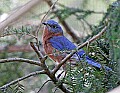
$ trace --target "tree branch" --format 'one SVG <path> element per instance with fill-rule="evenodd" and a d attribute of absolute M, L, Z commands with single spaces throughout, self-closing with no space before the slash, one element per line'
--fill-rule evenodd
<path fill-rule="evenodd" d="M 74 50 L 62 60 L 60 64 L 57 65 L 54 69 L 52 73 L 54 74 L 59 70 L 62 65 L 66 63 L 67 60 L 75 54 L 78 50 L 82 48 L 88 44 L 89 44 L 100 37 L 102 35 L 104 35 L 102 34 L 106 31 L 107 27 L 106 25 L 102 30 L 102 31 L 98 33 L 98 34 L 94 36 L 89 40 L 85 42 L 79 46 L 78 46 L 76 50 Z"/>
<path fill-rule="evenodd" d="M 42 53 L 40 53 L 42 52 L 37 49 L 37 45 L 36 47 L 33 42 L 30 42 L 30 44 L 33 49 L 36 53 L 38 57 L 42 64 L 47 58 L 48 57 L 44 57 Z M 39 48 L 39 45 L 38 46 Z M 44 59 L 44 60 L 43 61 L 43 59 Z"/>
<path fill-rule="evenodd" d="M 73 32 L 75 31 L 72 31 L 72 30 L 68 25 L 66 22 L 67 21 L 62 20 L 61 16 L 59 15 L 57 15 L 58 18 L 61 23 L 64 27 L 66 31 L 72 38 L 75 42 L 80 43 L 81 42 L 79 37 Z M 53 5 L 52 1 L 50 0 L 45 0 L 50 7 Z M 58 9 L 54 6 L 52 9 L 54 12 L 52 13 L 56 14 L 58 12 L 56 10 Z M 56 11 L 54 11 L 54 10 L 55 10 Z"/>
<path fill-rule="evenodd" d="M 44 70 L 42 71 L 36 71 L 24 76 L 13 81 L 7 84 L 0 87 L 1 90 L 5 89 L 10 86 L 15 84 L 16 83 L 21 81 L 30 77 L 35 76 L 39 74 L 46 74 Z"/>
<path fill-rule="evenodd" d="M 57 84 L 58 80 L 55 75 L 55 73 L 54 75 L 50 69 L 48 69 L 48 68 L 45 61 L 46 60 L 46 56 L 45 58 L 40 51 L 39 52 L 36 46 L 35 46 L 33 42 L 30 43 L 30 44 L 32 48 L 33 48 L 37 55 L 41 63 L 41 66 L 44 70 L 48 76 L 53 82 L 55 85 Z M 58 88 L 62 90 L 62 91 L 66 93 L 70 93 L 70 92 L 63 84 L 59 84 L 61 85 L 58 85 Z"/>
<path fill-rule="evenodd" d="M 48 80 L 45 82 L 44 83 L 40 88 L 37 93 L 39 93 L 44 86 L 46 84 L 50 81 L 51 81 L 53 80 Z"/>
<path fill-rule="evenodd" d="M 39 66 L 41 66 L 41 62 L 40 64 L 39 61 L 29 60 L 31 59 L 18 58 L 10 58 L 6 59 L 0 59 L 0 63 L 6 63 L 19 61 L 17 62 L 23 62 L 36 65 Z"/>
<path fill-rule="evenodd" d="M 38 37 L 38 33 L 41 27 L 42 22 L 43 22 L 52 9 L 58 1 L 59 0 L 56 0 L 50 7 L 50 8 L 45 14 L 41 20 L 40 24 L 36 32 L 36 36 Z"/>
<path fill-rule="evenodd" d="M 3 31 L 5 27 L 6 27 L 11 23 L 15 21 L 21 17 L 22 15 L 26 13 L 37 4 L 41 2 L 43 0 L 32 0 L 28 2 L 18 9 L 6 19 L 0 23 L 0 36 Z"/>

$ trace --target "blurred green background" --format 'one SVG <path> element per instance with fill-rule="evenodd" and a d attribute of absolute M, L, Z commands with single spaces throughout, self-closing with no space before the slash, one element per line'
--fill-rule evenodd
<path fill-rule="evenodd" d="M 36 41 L 31 37 L 26 35 L 27 32 L 23 32 L 27 30 L 34 35 L 37 28 L 40 23 L 40 21 L 43 17 L 50 7 L 48 5 L 45 0 L 44 0 L 40 3 L 39 3 L 29 11 L 21 16 L 19 19 L 13 22 L 8 26 L 8 30 L 6 30 L 4 34 L 8 35 L 8 32 L 15 35 L 4 36 L 6 37 L 0 37 L 0 59 L 11 58 L 18 57 L 22 58 L 26 58 L 34 60 L 38 60 L 38 59 L 35 53 L 31 48 L 29 44 L 30 41 Z M 65 20 L 74 33 L 78 36 L 81 42 L 78 44 L 80 44 L 85 40 L 91 38 L 86 36 L 91 36 L 98 32 L 96 31 L 98 30 L 94 30 L 94 27 L 97 27 L 103 19 L 104 15 L 109 7 L 115 0 L 58 0 L 58 2 L 56 5 L 57 9 L 60 10 L 60 14 L 63 20 Z M 17 62 L 18 63 L 10 63 L 0 64 L 0 86 L 1 86 L 11 81 L 30 73 L 41 69 L 40 67 L 25 63 L 21 63 Z M 28 0 L 0 0 L 0 22 L 1 22 L 7 17 L 12 14 L 15 10 L 21 7 L 26 3 L 30 1 Z M 39 75 L 27 79 L 19 83 L 24 86 L 24 89 L 20 89 L 20 92 L 27 93 L 36 93 L 45 81 L 49 79 L 46 75 Z M 118 59 L 120 44 L 120 39 L 118 39 L 120 27 L 119 26 L 117 31 L 115 28 L 113 32 L 110 33 L 114 34 L 112 35 L 117 37 L 109 38 L 108 39 L 114 38 L 114 40 L 119 50 L 115 50 L 115 60 L 119 60 Z M 73 8 L 88 11 L 94 11 L 97 13 L 87 13 L 89 14 L 80 13 L 72 14 L 71 11 L 63 10 L 68 7 L 69 8 Z M 42 90 L 40 93 L 53 93 L 54 87 L 53 83 L 48 83 Z M 76 43 L 72 37 L 66 32 L 64 26 L 61 24 L 64 30 L 64 32 L 67 38 Z M 50 68 L 53 68 L 54 64 L 48 57 L 47 61 L 47 65 L 48 64 Z M 49 19 L 53 18 L 57 21 L 59 21 L 57 17 L 53 14 L 52 13 L 46 18 Z M 40 42 L 42 42 L 42 38 L 43 26 L 42 26 L 39 33 L 39 38 Z M 115 22 L 118 20 L 118 25 L 120 26 L 120 16 Z M 11 89 L 6 90 L 9 91 L 6 93 L 11 93 Z M 107 33 L 105 37 L 109 37 L 109 33 Z M 17 28 L 17 33 L 14 34 L 14 32 Z M 24 33 L 25 34 L 18 34 L 18 32 Z M 114 12 L 115 15 L 113 17 L 117 15 L 118 14 Z M 57 92 L 55 93 L 62 93 L 61 91 Z M 43 50 L 42 45 L 41 46 L 41 50 Z M 109 56 L 113 57 L 113 54 Z M 15 89 L 17 85 L 15 85 L 14 87 Z M 109 47 L 112 47 L 112 45 L 110 42 L 111 46 Z M 98 93 L 98 92 L 92 92 L 94 93 Z M 82 17 L 83 18 L 85 19 L 83 21 Z M 56 0 L 52 0 L 53 2 Z M 115 34 L 114 32 L 115 30 L 116 32 Z M 0 91 L 0 93 L 2 93 L 2 91 Z M 104 92 L 100 92 L 99 93 L 103 93 Z M 70 14 L 70 15 L 67 14 L 71 13 Z M 114 21 L 115 20 L 111 21 L 114 22 Z M 113 28 L 108 28 L 111 29 Z"/>

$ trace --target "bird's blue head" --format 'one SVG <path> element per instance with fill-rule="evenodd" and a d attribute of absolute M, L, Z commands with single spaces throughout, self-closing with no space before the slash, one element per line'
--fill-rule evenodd
<path fill-rule="evenodd" d="M 52 20 L 48 20 L 48 21 L 41 23 L 45 25 L 46 25 L 46 26 L 49 32 L 50 31 L 54 33 L 63 33 L 63 31 L 61 27 L 56 21 Z"/>

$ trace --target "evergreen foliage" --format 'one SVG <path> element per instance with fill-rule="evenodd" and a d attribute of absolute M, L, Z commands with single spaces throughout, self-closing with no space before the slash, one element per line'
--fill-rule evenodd
<path fill-rule="evenodd" d="M 104 19 L 99 26 L 95 29 L 93 30 L 101 31 L 102 28 L 108 24 L 107 27 L 107 32 L 99 39 L 93 43 L 86 47 L 87 53 L 94 59 L 98 62 L 99 62 L 103 65 L 106 65 L 112 68 L 114 72 L 110 72 L 106 71 L 103 69 L 100 70 L 90 66 L 90 65 L 85 64 L 84 60 L 79 63 L 78 64 L 76 67 L 71 67 L 69 63 L 69 65 L 67 70 L 67 74 L 65 80 L 66 83 L 67 81 L 68 87 L 71 91 L 71 93 L 104 93 L 118 86 L 119 84 L 119 77 L 118 68 L 120 56 L 119 57 L 120 49 L 120 38 L 119 40 L 120 32 L 119 34 L 120 28 L 120 4 L 119 2 L 115 2 L 114 4 L 110 6 L 104 18 L 102 19 Z M 100 28 L 99 30 L 97 29 Z"/>
<path fill-rule="evenodd" d="M 107 30 L 102 37 L 95 41 L 91 44 L 84 48 L 86 51 L 87 55 L 88 55 L 95 60 L 100 63 L 104 66 L 105 65 L 113 69 L 113 71 L 107 71 L 104 69 L 98 69 L 87 64 L 86 63 L 84 59 L 79 62 L 78 62 L 76 66 L 71 66 L 71 63 L 67 63 L 67 67 L 65 76 L 59 80 L 59 82 L 55 85 L 58 86 L 62 83 L 64 83 L 69 90 L 73 93 L 104 93 L 116 87 L 120 84 L 119 80 L 119 76 L 120 56 L 119 57 L 120 49 L 120 37 L 119 39 L 120 33 L 119 34 L 120 28 L 120 4 L 119 0 L 110 5 L 108 10 L 103 19 L 98 26 L 96 26 L 88 24 L 91 30 L 93 30 L 92 36 L 96 34 L 102 30 L 105 26 L 107 26 Z M 5 84 L 10 81 L 13 80 L 18 77 L 21 77 L 23 74 L 22 70 L 18 67 L 22 65 L 21 64 L 15 63 L 11 64 L 11 63 L 6 64 L 8 65 L 4 64 L 0 65 L 0 78 L 5 77 L 1 83 L 0 81 L 0 86 Z M 56 16 L 52 16 L 54 19 L 57 15 L 61 17 L 62 20 L 64 20 L 70 16 L 71 15 L 75 15 L 77 20 L 85 19 L 88 16 L 93 13 L 96 13 L 93 11 L 87 11 L 74 8 L 70 8 L 63 5 L 59 5 L 64 9 L 60 9 L 57 11 L 53 11 L 56 12 Z M 23 36 L 27 35 L 31 36 L 32 31 L 35 29 L 31 27 L 22 26 L 21 28 L 11 28 L 7 30 L 4 34 L 4 36 L 12 35 L 16 35 L 20 40 Z M 23 85 L 18 82 L 17 84 L 13 85 L 8 88 L 2 90 L 2 92 L 7 93 L 24 93 L 25 88 L 24 85 Z M 28 57 L 28 53 L 20 53 L 22 52 L 11 54 L 13 53 L 9 53 L 9 55 L 5 52 L 0 54 L 0 58 L 11 57 L 17 56 L 22 57 Z M 31 58 L 35 59 L 36 57 L 31 54 L 32 55 L 29 55 L 30 60 Z M 0 42 L 2 43 L 7 42 L 2 40 Z M 17 42 L 13 40 L 12 44 L 16 43 Z"/>

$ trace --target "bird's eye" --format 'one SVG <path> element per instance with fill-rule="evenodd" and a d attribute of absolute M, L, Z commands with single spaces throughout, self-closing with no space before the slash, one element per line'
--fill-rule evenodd
<path fill-rule="evenodd" d="M 54 25 L 50 26 L 53 28 L 57 28 L 58 27 Z"/>

